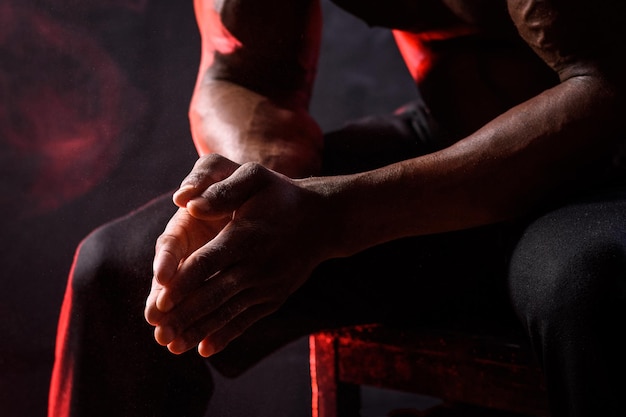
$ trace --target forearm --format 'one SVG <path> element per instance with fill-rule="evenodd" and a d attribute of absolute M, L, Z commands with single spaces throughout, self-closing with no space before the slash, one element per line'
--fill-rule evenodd
<path fill-rule="evenodd" d="M 442 151 L 353 176 L 336 177 L 326 183 L 321 179 L 311 179 L 309 184 L 320 188 L 335 208 L 331 214 L 329 222 L 334 230 L 337 254 L 343 256 L 386 241 L 404 237 L 457 230 L 507 220 L 526 213 L 554 192 L 577 184 L 575 178 L 605 154 L 615 143 L 619 115 L 623 110 L 613 94 L 596 79 L 582 77 L 569 80 L 500 116 L 469 137 Z"/>
<path fill-rule="evenodd" d="M 230 82 L 210 80 L 202 85 L 202 93 L 194 95 L 189 114 L 193 139 L 200 154 L 218 153 L 238 163 L 258 162 L 269 168 L 292 177 L 301 177 L 317 174 L 320 168 L 322 148 L 322 133 L 318 126 L 305 109 L 299 108 L 292 109 L 280 106 L 267 97 Z"/>

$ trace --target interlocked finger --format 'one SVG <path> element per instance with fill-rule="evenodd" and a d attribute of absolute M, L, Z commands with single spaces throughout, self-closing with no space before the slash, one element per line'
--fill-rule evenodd
<path fill-rule="evenodd" d="M 201 341 L 224 327 L 229 327 L 235 325 L 238 321 L 238 317 L 255 306 L 256 298 L 252 291 L 242 291 L 226 301 L 213 311 L 199 317 L 190 323 L 186 328 L 176 335 L 172 341 L 167 344 L 169 350 L 175 353 L 182 353 L 198 345 Z"/>

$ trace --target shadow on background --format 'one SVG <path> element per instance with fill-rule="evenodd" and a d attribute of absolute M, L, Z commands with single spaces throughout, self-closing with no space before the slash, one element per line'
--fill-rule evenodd
<path fill-rule="evenodd" d="M 74 251 L 80 240 L 96 227 L 130 211 L 178 185 L 197 157 L 188 130 L 187 109 L 197 69 L 199 42 L 191 1 L 109 0 L 72 1 L 66 0 L 5 0 L 0 5 L 0 214 L 3 223 L 0 244 L 2 290 L 0 294 L 0 417 L 42 417 L 46 415 L 48 381 L 53 361 L 56 321 Z M 370 28 L 324 0 L 324 41 L 317 84 L 311 110 L 325 131 L 340 126 L 344 120 L 366 114 L 391 111 L 417 94 L 388 31 Z M 218 383 L 212 410 L 231 415 L 309 415 L 308 350 L 305 339 L 290 346 L 259 365 L 226 390 Z"/>

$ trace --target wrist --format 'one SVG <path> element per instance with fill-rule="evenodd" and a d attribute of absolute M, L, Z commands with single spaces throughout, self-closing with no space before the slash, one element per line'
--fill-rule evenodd
<path fill-rule="evenodd" d="M 350 256 L 368 247 L 376 244 L 371 233 L 370 225 L 360 219 L 364 218 L 363 209 L 367 210 L 363 203 L 359 203 L 355 186 L 356 175 L 348 175 L 344 176 L 322 177 L 312 177 L 299 180 L 299 185 L 315 195 L 316 203 L 312 206 L 316 207 L 311 216 L 311 221 L 316 227 L 314 233 L 318 240 L 316 244 L 319 248 L 321 260 Z"/>
<path fill-rule="evenodd" d="M 401 175 L 397 169 L 382 168 L 375 170 L 356 174 L 327 177 L 313 177 L 302 180 L 301 184 L 319 195 L 321 203 L 319 224 L 323 224 L 326 245 L 325 252 L 326 258 L 345 257 L 350 256 L 369 248 L 392 240 L 427 232 L 425 210 L 418 210 L 413 198 L 419 193 L 418 188 L 409 189 L 400 179 Z"/>

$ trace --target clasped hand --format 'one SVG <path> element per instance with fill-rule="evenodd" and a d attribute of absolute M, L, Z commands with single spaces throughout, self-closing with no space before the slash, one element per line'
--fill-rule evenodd
<path fill-rule="evenodd" d="M 322 249 L 326 237 L 320 222 L 325 204 L 321 194 L 302 185 L 302 181 L 290 179 L 253 162 L 241 165 L 215 154 L 201 157 L 172 199 L 179 208 L 156 243 L 152 284 L 145 308 L 145 318 L 155 329 L 155 340 L 173 353 L 182 353 L 197 346 L 200 355 L 207 357 L 221 350 L 255 322 L 278 309 L 292 293 L 304 283 L 316 265 L 323 260 Z"/>

